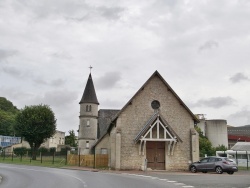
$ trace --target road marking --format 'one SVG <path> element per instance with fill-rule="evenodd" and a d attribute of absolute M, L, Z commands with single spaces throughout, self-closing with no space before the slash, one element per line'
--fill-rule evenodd
<path fill-rule="evenodd" d="M 176 185 L 186 185 L 183 183 L 173 183 Z"/>
<path fill-rule="evenodd" d="M 156 177 L 155 177 L 151 177 L 151 179 L 160 179 Z"/>
<path fill-rule="evenodd" d="M 121 173 L 124 175 L 134 176 L 146 178 L 150 178 L 154 180 L 167 181 L 169 183 L 174 183 L 176 185 L 182 186 L 184 188 L 194 188 L 194 186 L 185 185 L 184 183 L 180 183 L 176 181 L 170 181 L 167 179 L 161 179 L 157 177 L 149 176 L 138 174 L 133 174 L 125 173 Z"/>

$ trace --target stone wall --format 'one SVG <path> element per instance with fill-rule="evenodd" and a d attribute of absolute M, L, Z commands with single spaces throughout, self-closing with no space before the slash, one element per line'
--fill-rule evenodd
<path fill-rule="evenodd" d="M 187 169 L 189 162 L 191 159 L 191 145 L 190 128 L 193 128 L 194 126 L 193 118 L 183 106 L 180 102 L 166 86 L 157 75 L 149 81 L 149 82 L 133 99 L 130 105 L 127 106 L 120 115 L 117 122 L 117 129 L 120 129 L 121 135 L 121 148 L 120 169 L 141 169 L 142 163 L 144 156 L 139 155 L 139 148 L 138 144 L 135 144 L 133 140 L 143 127 L 151 116 L 153 115 L 154 111 L 151 106 L 151 102 L 154 100 L 158 100 L 161 103 L 160 112 L 172 128 L 178 135 L 182 140 L 184 142 L 178 142 L 174 151 L 174 155 L 166 155 L 166 170 Z"/>

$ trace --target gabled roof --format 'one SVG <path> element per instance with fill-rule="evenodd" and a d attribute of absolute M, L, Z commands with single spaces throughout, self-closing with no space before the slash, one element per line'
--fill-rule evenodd
<path fill-rule="evenodd" d="M 174 91 L 170 86 L 163 78 L 159 73 L 157 70 L 151 75 L 151 76 L 143 85 L 135 94 L 125 105 L 113 118 L 109 125 L 107 129 L 107 132 L 101 136 L 93 146 L 94 147 L 99 143 L 106 134 L 110 132 L 113 126 L 115 126 L 116 122 L 116 120 L 119 116 L 126 108 L 127 106 L 131 104 L 134 98 L 138 95 L 140 91 L 144 89 L 144 88 L 150 81 L 153 77 L 158 76 L 166 86 L 168 89 L 168 90 L 172 92 L 173 94 L 184 108 L 186 109 L 189 114 L 190 114 L 194 121 L 198 123 L 199 121 L 198 119 L 184 103 Z M 181 140 L 180 137 L 179 139 Z"/>
<path fill-rule="evenodd" d="M 98 112 L 98 139 L 104 135 L 107 131 L 107 129 L 110 124 L 112 120 L 120 110 L 101 109 Z"/>
<path fill-rule="evenodd" d="M 250 142 L 237 142 L 231 149 L 231 150 L 238 151 L 250 151 Z"/>
<path fill-rule="evenodd" d="M 178 141 L 182 142 L 181 138 L 180 138 L 172 128 L 163 117 L 159 112 L 154 113 L 153 115 L 147 122 L 141 130 L 134 140 L 136 144 L 144 134 L 150 129 L 153 122 L 159 117 L 162 122 L 164 125 L 170 132 L 172 134 L 176 137 Z"/>
<path fill-rule="evenodd" d="M 92 78 L 91 73 L 90 73 L 88 78 L 86 86 L 82 97 L 80 102 L 79 103 L 79 104 L 84 103 L 90 103 L 99 104 L 99 102 L 98 102 L 94 86 Z"/>
<path fill-rule="evenodd" d="M 135 94 L 126 104 L 120 111 L 113 120 L 115 120 L 124 110 L 128 105 L 132 103 L 133 99 L 138 95 L 140 91 L 144 89 L 144 88 L 149 82 L 153 77 L 158 76 L 166 86 L 168 89 L 168 90 L 172 92 L 172 93 L 177 99 L 180 103 L 188 112 L 192 117 L 194 121 L 198 123 L 199 121 L 198 119 L 184 103 L 180 98 L 174 91 L 170 86 L 159 73 L 157 70 L 152 74 L 152 75 L 143 85 Z M 110 124 L 108 131 L 110 131 L 112 127 L 110 127 L 114 124 Z"/>

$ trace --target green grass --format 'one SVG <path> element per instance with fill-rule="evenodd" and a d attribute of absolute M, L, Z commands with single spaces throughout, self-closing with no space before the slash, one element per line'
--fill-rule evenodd
<path fill-rule="evenodd" d="M 250 170 L 250 163 L 248 168 L 246 167 L 238 166 L 238 169 L 241 170 Z"/>
<path fill-rule="evenodd" d="M 53 157 L 42 157 L 42 162 L 40 157 L 36 157 L 38 158 L 36 160 L 32 160 L 28 157 L 13 157 L 13 159 L 10 155 L 10 157 L 4 157 L 6 158 L 1 157 L 0 159 L 0 163 L 15 164 L 24 165 L 39 166 L 50 167 L 59 168 L 67 166 L 65 163 L 66 163 L 65 155 L 64 157 L 55 157 L 53 163 Z"/>

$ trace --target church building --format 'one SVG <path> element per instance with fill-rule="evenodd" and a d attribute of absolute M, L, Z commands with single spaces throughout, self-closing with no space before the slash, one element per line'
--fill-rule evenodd
<path fill-rule="evenodd" d="M 129 169 L 142 170 L 148 169 L 157 170 L 188 170 L 189 163 L 199 160 L 199 136 L 194 127 L 199 121 L 197 118 L 184 103 L 160 74 L 157 70 L 152 75 L 132 97 L 124 106 L 121 110 L 98 109 L 99 104 L 96 94 L 91 73 L 89 75 L 83 95 L 80 102 L 79 131 L 78 137 L 79 147 L 79 153 L 86 154 L 100 152 L 100 154 L 109 154 L 109 164 L 110 168 L 120 170 L 131 170 Z"/>

